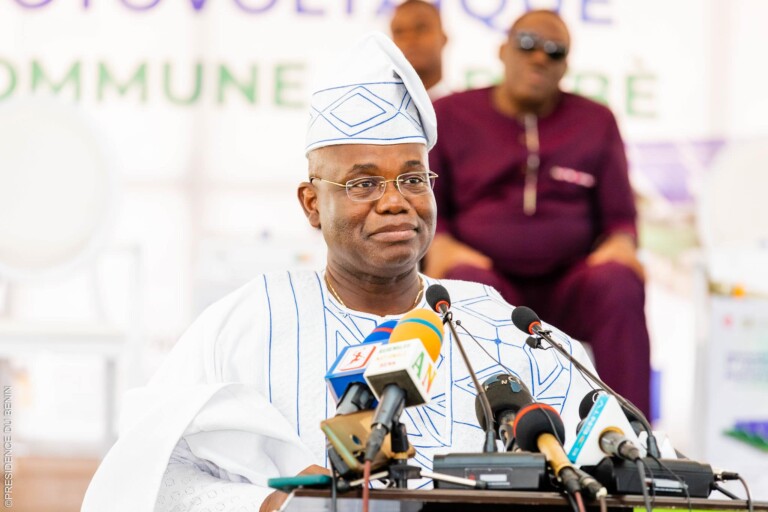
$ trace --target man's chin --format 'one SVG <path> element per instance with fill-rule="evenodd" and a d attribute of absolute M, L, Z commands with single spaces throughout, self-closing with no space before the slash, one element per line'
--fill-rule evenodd
<path fill-rule="evenodd" d="M 410 250 L 391 250 L 394 248 L 390 248 L 379 252 L 366 260 L 372 269 L 386 272 L 387 275 L 392 276 L 398 275 L 411 270 L 419 264 L 420 258 L 417 252 Z"/>

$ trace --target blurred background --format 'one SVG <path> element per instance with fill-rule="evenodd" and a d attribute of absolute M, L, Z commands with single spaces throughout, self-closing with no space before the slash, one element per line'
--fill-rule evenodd
<path fill-rule="evenodd" d="M 327 58 L 370 29 L 387 31 L 393 0 L 1 0 L 0 5 L 0 381 L 3 385 L 5 452 L 11 439 L 14 509 L 77 511 L 87 483 L 115 437 L 121 393 L 146 381 L 189 323 L 203 308 L 260 272 L 290 268 L 322 268 L 325 256 L 321 237 L 307 225 L 296 199 L 295 186 L 305 177 L 304 134 L 312 76 Z M 768 185 L 768 73 L 763 62 L 767 39 L 768 4 L 762 0 L 562 0 L 558 1 L 442 0 L 440 4 L 449 41 L 445 56 L 447 79 L 455 91 L 487 85 L 500 78 L 498 48 L 510 23 L 528 8 L 558 8 L 573 33 L 566 88 L 611 105 L 623 131 L 640 212 L 641 254 L 647 269 L 647 307 L 654 371 L 654 423 L 686 455 L 745 474 L 755 496 L 768 500 Z"/>

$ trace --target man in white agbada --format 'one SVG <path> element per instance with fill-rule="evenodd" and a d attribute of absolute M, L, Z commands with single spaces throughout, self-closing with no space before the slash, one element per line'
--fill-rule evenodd
<path fill-rule="evenodd" d="M 326 270 L 262 275 L 208 308 L 185 333 L 149 385 L 126 395 L 120 438 L 103 461 L 86 494 L 82 511 L 266 510 L 278 507 L 286 497 L 266 487 L 267 478 L 323 471 L 327 463 L 320 421 L 334 415 L 335 405 L 323 381 L 326 372 L 344 346 L 360 343 L 377 325 L 426 304 L 423 291 L 435 281 L 417 270 L 435 232 L 435 203 L 430 186 L 434 179 L 427 167 L 427 152 L 436 142 L 435 114 L 420 79 L 393 43 L 381 34 L 371 34 L 355 45 L 312 98 L 307 143 L 309 179 L 298 186 L 298 198 L 311 226 L 321 229 L 328 247 Z M 526 335 L 514 328 L 510 320 L 511 308 L 493 288 L 469 282 L 441 281 L 452 297 L 454 315 L 479 341 L 485 351 L 467 339 L 466 348 L 481 381 L 505 370 L 497 361 L 516 373 L 528 386 L 535 398 L 561 411 L 570 440 L 575 437 L 579 401 L 590 390 L 585 380 L 552 351 L 532 351 L 525 343 Z M 450 451 L 479 451 L 484 439 L 474 414 L 475 390 L 453 341 L 446 332 L 430 404 L 405 410 L 402 419 L 417 453 L 414 463 L 431 469 L 433 455 Z M 581 345 L 556 331 L 567 349 L 591 368 Z"/>

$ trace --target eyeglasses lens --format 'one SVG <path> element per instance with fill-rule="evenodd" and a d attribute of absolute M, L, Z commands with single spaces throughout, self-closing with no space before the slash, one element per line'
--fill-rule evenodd
<path fill-rule="evenodd" d="M 537 49 L 542 50 L 551 60 L 556 61 L 564 59 L 567 55 L 568 50 L 566 46 L 550 40 L 541 40 L 537 35 L 526 33 L 518 33 L 516 37 L 519 49 L 525 52 L 531 52 Z"/>

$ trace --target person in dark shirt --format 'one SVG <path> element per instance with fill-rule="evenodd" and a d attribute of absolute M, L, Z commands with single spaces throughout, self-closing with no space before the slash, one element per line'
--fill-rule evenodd
<path fill-rule="evenodd" d="M 436 236 L 426 259 L 425 273 L 432 276 L 483 282 L 495 287 L 510 303 L 530 306 L 544 318 L 592 345 L 598 371 L 606 382 L 645 411 L 649 412 L 650 346 L 644 312 L 644 273 L 636 252 L 636 211 L 629 181 L 624 146 L 614 117 L 608 108 L 580 96 L 561 91 L 559 85 L 566 70 L 570 38 L 566 25 L 555 12 L 538 10 L 528 12 L 516 20 L 499 52 L 505 71 L 502 83 L 497 86 L 454 94 L 434 103 L 440 128 L 438 143 L 430 154 L 430 168 L 442 177 L 434 188 L 439 212 Z"/>
<path fill-rule="evenodd" d="M 448 39 L 443 29 L 440 12 L 436 6 L 423 0 L 407 0 L 395 8 L 390 23 L 390 29 L 393 41 L 403 53 L 414 68 L 421 79 L 432 102 L 452 92 L 443 79 L 442 54 Z"/>

